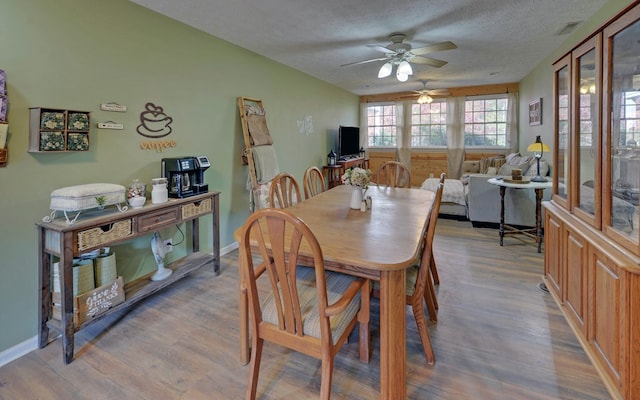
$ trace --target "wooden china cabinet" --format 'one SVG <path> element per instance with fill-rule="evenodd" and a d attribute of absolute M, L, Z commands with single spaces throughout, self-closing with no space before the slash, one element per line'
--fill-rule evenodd
<path fill-rule="evenodd" d="M 554 64 L 554 123 L 555 135 L 553 193 L 551 201 L 545 203 L 545 283 L 614 398 L 619 399 L 640 399 L 640 234 L 638 193 L 640 188 L 640 45 L 640 1 L 636 1 Z"/>

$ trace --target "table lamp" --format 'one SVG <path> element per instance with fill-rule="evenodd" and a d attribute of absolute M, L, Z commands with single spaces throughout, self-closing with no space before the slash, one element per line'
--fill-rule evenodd
<path fill-rule="evenodd" d="M 533 152 L 535 157 L 537 161 L 537 175 L 530 180 L 533 182 L 547 182 L 547 179 L 541 176 L 540 175 L 540 161 L 545 151 L 550 151 L 549 147 L 541 141 L 541 137 L 537 135 L 535 142 L 529 145 L 527 149 L 528 152 Z"/>

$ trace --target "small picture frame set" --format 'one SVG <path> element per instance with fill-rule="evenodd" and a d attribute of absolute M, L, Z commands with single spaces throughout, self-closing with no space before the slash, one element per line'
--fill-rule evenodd
<path fill-rule="evenodd" d="M 529 103 L 529 125 L 532 126 L 538 125 L 542 125 L 542 98 L 533 101 Z"/>

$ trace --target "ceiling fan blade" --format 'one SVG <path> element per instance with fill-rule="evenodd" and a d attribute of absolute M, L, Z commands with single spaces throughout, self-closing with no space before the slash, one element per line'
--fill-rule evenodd
<path fill-rule="evenodd" d="M 431 58 L 420 56 L 415 56 L 417 57 L 412 57 L 409 61 L 409 62 L 419 64 L 423 64 L 438 68 L 443 66 L 447 64 L 449 62 L 445 61 Z"/>
<path fill-rule="evenodd" d="M 388 54 L 395 54 L 395 51 L 392 50 L 380 45 L 367 45 L 367 47 L 371 48 L 378 51 Z"/>
<path fill-rule="evenodd" d="M 443 96 L 450 95 L 450 91 L 447 89 L 430 89 L 432 90 L 427 90 L 427 94 L 434 96 Z"/>
<path fill-rule="evenodd" d="M 454 43 L 450 41 L 445 41 L 447 42 L 442 42 L 418 48 L 412 49 L 411 52 L 416 55 L 423 55 L 431 53 L 436 52 L 447 50 L 456 49 L 457 47 Z"/>
<path fill-rule="evenodd" d="M 344 64 L 341 65 L 341 67 L 355 65 L 364 64 L 379 61 L 388 60 L 388 58 L 386 57 L 380 57 L 382 58 L 378 58 L 366 60 L 355 62 Z"/>

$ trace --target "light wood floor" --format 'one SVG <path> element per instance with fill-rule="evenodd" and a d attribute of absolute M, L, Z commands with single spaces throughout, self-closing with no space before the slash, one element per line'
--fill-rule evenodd
<path fill-rule="evenodd" d="M 429 326 L 437 361 L 434 367 L 426 365 L 411 312 L 407 307 L 408 339 L 408 399 L 606 399 L 610 397 L 551 297 L 537 288 L 543 269 L 543 256 L 536 253 L 535 247 L 507 237 L 504 247 L 499 247 L 497 230 L 472 228 L 470 223 L 440 219 L 434 249 L 441 279 L 438 296 L 440 306 L 438 324 Z M 237 312 L 237 251 L 223 257 L 221 275 L 216 278 L 211 270 L 201 271 L 124 312 L 101 321 L 76 335 L 76 358 L 72 364 L 63 365 L 60 340 L 0 368 L 0 399 L 186 399 L 219 399 L 232 400 L 244 398 L 248 368 L 238 363 Z M 313 399 L 319 396 L 320 362 L 306 356 L 266 344 L 258 390 L 260 399 Z M 369 364 L 358 362 L 357 339 L 346 345 L 337 358 L 332 388 L 334 399 L 379 399 L 378 304 L 374 300 L 372 319 L 373 358 Z"/>

